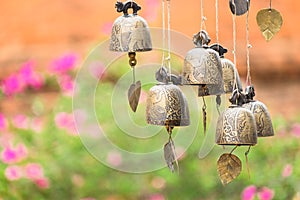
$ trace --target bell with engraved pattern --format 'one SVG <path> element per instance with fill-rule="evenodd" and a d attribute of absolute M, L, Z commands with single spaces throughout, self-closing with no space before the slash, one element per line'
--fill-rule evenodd
<path fill-rule="evenodd" d="M 147 23 L 142 17 L 138 16 L 137 12 L 142 8 L 132 1 L 128 1 L 124 3 L 118 1 L 115 6 L 118 12 L 123 12 L 123 16 L 118 17 L 113 24 L 110 42 L 110 50 L 120 52 L 141 52 L 148 51 L 152 50 L 152 44 L 151 40 L 150 33 Z M 128 14 L 128 8 L 133 10 L 133 14 Z"/>
<path fill-rule="evenodd" d="M 235 145 L 239 146 L 241 145 L 254 146 L 257 142 L 257 132 L 255 120 L 254 116 L 251 111 L 241 106 L 245 101 L 245 99 L 239 90 L 235 90 L 230 100 L 233 104 L 227 109 L 222 113 L 220 115 L 218 119 L 216 130 L 216 136 L 215 140 L 218 145 Z"/>
<path fill-rule="evenodd" d="M 267 108 L 263 103 L 259 101 L 253 100 L 254 95 L 255 96 L 254 88 L 253 86 L 249 86 L 246 88 L 246 92 L 247 102 L 249 103 L 243 104 L 243 107 L 251 111 L 254 115 L 256 123 L 257 129 L 257 133 L 258 137 L 265 137 L 274 136 L 274 132 L 272 123 L 270 115 Z"/>
<path fill-rule="evenodd" d="M 178 86 L 174 85 L 171 83 L 167 84 L 163 83 L 159 83 L 151 88 L 148 95 L 147 102 L 146 111 L 146 115 L 147 123 L 151 124 L 171 127 L 178 126 L 187 126 L 190 124 L 189 111 L 187 101 L 185 96 Z"/>
<path fill-rule="evenodd" d="M 224 89 L 222 77 L 222 68 L 220 59 L 218 54 L 213 50 L 209 49 L 208 45 L 210 41 L 210 38 L 206 31 L 202 30 L 198 34 L 194 35 L 193 41 L 196 46 L 195 48 L 191 50 L 187 53 L 184 61 L 182 83 L 185 85 L 195 85 L 199 86 L 198 96 L 219 95 L 224 93 Z"/>
<path fill-rule="evenodd" d="M 236 83 L 239 90 L 241 91 L 243 90 L 241 81 L 239 76 L 238 71 L 233 63 L 228 59 L 224 58 L 224 54 L 227 53 L 227 49 L 218 44 L 214 44 L 209 47 L 219 53 L 220 58 L 222 67 L 223 77 L 224 85 L 224 89 L 225 93 L 232 93 L 235 88 L 235 83 Z"/>

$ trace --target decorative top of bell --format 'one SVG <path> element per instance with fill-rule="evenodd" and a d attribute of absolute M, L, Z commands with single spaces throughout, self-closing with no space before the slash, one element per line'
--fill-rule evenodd
<path fill-rule="evenodd" d="M 142 8 L 132 1 L 128 1 L 124 3 L 118 1 L 115 6 L 117 8 L 117 12 L 123 12 L 124 15 L 117 18 L 113 24 L 111 37 L 110 44 L 110 50 L 120 52 L 139 52 L 148 51 L 152 50 L 152 44 L 151 40 L 150 33 L 147 23 L 143 18 L 137 15 L 137 12 Z M 128 15 L 128 9 L 133 8 L 133 13 Z"/>
<path fill-rule="evenodd" d="M 253 114 L 249 110 L 244 108 L 240 106 L 243 102 L 244 97 L 242 95 L 238 90 L 235 90 L 230 101 L 235 103 L 232 105 L 222 113 L 220 115 L 218 119 L 216 131 L 216 143 L 219 145 L 249 145 L 249 146 L 257 144 L 257 133 L 255 120 Z"/>
<path fill-rule="evenodd" d="M 187 126 L 190 124 L 188 104 L 185 96 L 177 85 L 171 84 L 159 83 L 151 88 L 148 95 L 147 102 L 146 113 L 147 123 L 155 125 L 170 126 L 170 127 L 177 126 Z"/>
<path fill-rule="evenodd" d="M 248 102 L 249 103 L 243 104 L 243 107 L 249 109 L 254 115 L 256 123 L 257 129 L 257 133 L 258 137 L 263 137 L 274 136 L 274 132 L 270 115 L 267 108 L 262 102 L 253 100 L 254 94 L 255 96 L 254 87 L 252 86 L 248 86 L 246 89 L 246 95 Z"/>
<path fill-rule="evenodd" d="M 232 93 L 235 88 L 235 83 L 236 83 L 239 90 L 241 91 L 243 90 L 238 71 L 233 63 L 228 59 L 224 58 L 224 54 L 227 53 L 227 49 L 218 44 L 214 44 L 209 47 L 219 53 L 220 58 L 222 66 L 223 77 L 224 85 L 224 89 L 225 93 Z"/>
<path fill-rule="evenodd" d="M 193 36 L 193 41 L 197 48 L 192 49 L 187 53 L 184 61 L 183 74 L 182 80 L 183 84 L 195 85 L 199 85 L 199 96 L 213 95 L 214 94 L 218 95 L 224 93 L 223 87 L 222 72 L 222 67 L 220 59 L 218 54 L 213 50 L 208 47 L 210 41 L 210 37 L 206 31 L 202 30 L 197 34 Z M 213 84 L 215 86 L 209 86 Z"/>

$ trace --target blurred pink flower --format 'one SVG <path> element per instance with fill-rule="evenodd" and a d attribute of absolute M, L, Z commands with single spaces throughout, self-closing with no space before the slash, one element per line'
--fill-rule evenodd
<path fill-rule="evenodd" d="M 282 171 L 282 177 L 288 177 L 292 174 L 293 170 L 293 168 L 291 164 L 286 164 Z"/>
<path fill-rule="evenodd" d="M 44 174 L 43 169 L 41 165 L 37 163 L 30 163 L 25 166 L 25 176 L 29 179 L 34 180 L 38 180 L 44 178 Z"/>
<path fill-rule="evenodd" d="M 43 130 L 44 126 L 44 121 L 40 118 L 32 118 L 30 126 L 31 129 L 37 133 L 39 133 Z"/>
<path fill-rule="evenodd" d="M 113 166 L 119 166 L 122 162 L 122 157 L 120 153 L 116 152 L 109 152 L 107 156 L 107 162 Z"/>
<path fill-rule="evenodd" d="M 73 114 L 66 113 L 64 112 L 59 112 L 55 117 L 55 123 L 58 128 L 66 130 L 69 133 L 73 135 L 77 135 L 75 122 L 74 119 Z"/>
<path fill-rule="evenodd" d="M 27 149 L 25 145 L 21 143 L 20 143 L 14 148 L 10 145 L 6 146 L 3 150 L 1 154 L 1 159 L 3 163 L 11 164 L 19 162 L 27 158 L 28 154 Z"/>
<path fill-rule="evenodd" d="M 96 79 L 99 80 L 97 79 L 101 79 L 101 77 L 105 75 L 105 65 L 101 62 L 94 62 L 90 64 L 89 67 L 90 74 Z"/>
<path fill-rule="evenodd" d="M 0 131 L 6 130 L 8 125 L 7 121 L 5 117 L 1 112 L 0 115 Z"/>
<path fill-rule="evenodd" d="M 264 187 L 258 192 L 258 196 L 260 200 L 272 200 L 274 196 L 274 190 L 270 189 L 266 187 Z"/>
<path fill-rule="evenodd" d="M 23 85 L 32 87 L 34 89 L 39 89 L 43 86 L 44 82 L 44 79 L 42 75 L 37 73 L 38 72 L 33 71 L 34 66 L 35 68 L 35 64 L 33 61 L 29 61 L 25 63 L 24 63 L 21 68 L 19 72 L 19 76 L 20 80 L 23 84 Z"/>
<path fill-rule="evenodd" d="M 48 189 L 50 185 L 48 178 L 44 177 L 40 178 L 38 178 L 34 180 L 34 183 L 41 189 Z"/>
<path fill-rule="evenodd" d="M 161 194 L 154 194 L 150 196 L 149 200 L 165 200 L 164 196 Z"/>
<path fill-rule="evenodd" d="M 51 66 L 50 67 L 50 71 L 56 74 L 64 74 L 73 69 L 76 67 L 76 62 L 78 58 L 78 56 L 76 54 L 72 53 L 68 53 L 54 60 L 53 61 Z"/>
<path fill-rule="evenodd" d="M 242 200 L 253 200 L 255 196 L 256 190 L 256 186 L 252 185 L 251 185 L 247 187 L 243 190 L 243 191 L 241 196 Z"/>
<path fill-rule="evenodd" d="M 3 91 L 3 93 L 7 96 L 11 96 L 21 92 L 24 90 L 23 84 L 20 81 L 17 74 L 12 74 L 2 81 L 1 87 Z"/>
<path fill-rule="evenodd" d="M 113 23 L 111 22 L 106 22 L 106 24 L 105 22 L 101 28 L 101 32 L 106 35 L 110 35 L 112 30 Z"/>
<path fill-rule="evenodd" d="M 22 114 L 17 114 L 19 115 L 14 116 L 12 120 L 13 127 L 14 125 L 16 128 L 23 129 L 28 129 L 29 125 L 29 121 L 28 117 Z"/>
<path fill-rule="evenodd" d="M 72 76 L 67 75 L 63 75 L 59 77 L 58 81 L 61 89 L 65 95 L 72 96 L 74 88 L 74 80 L 70 77 Z"/>
<path fill-rule="evenodd" d="M 9 166 L 6 168 L 4 173 L 6 178 L 11 181 L 17 180 L 21 178 L 22 178 L 23 175 L 22 168 L 18 166 L 12 165 L 13 166 Z"/>
<path fill-rule="evenodd" d="M 297 123 L 293 125 L 291 129 L 291 134 L 294 136 L 299 138 L 300 136 L 300 124 Z"/>

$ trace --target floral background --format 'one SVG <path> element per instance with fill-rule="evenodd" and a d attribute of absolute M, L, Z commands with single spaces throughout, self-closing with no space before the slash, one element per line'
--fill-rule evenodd
<path fill-rule="evenodd" d="M 230 151 L 216 146 L 204 159 L 198 159 L 199 143 L 203 141 L 203 134 L 198 134 L 190 147 L 179 159 L 180 174 L 172 174 L 167 168 L 144 174 L 132 174 L 120 172 L 104 165 L 92 156 L 85 148 L 76 130 L 72 107 L 72 98 L 76 75 L 89 52 L 95 45 L 108 39 L 113 21 L 119 14 L 114 11 L 114 1 L 52 1 L 34 0 L 26 3 L 16 0 L 2 2 L 0 25 L 2 32 L 0 36 L 1 45 L 0 56 L 0 86 L 1 90 L 0 105 L 0 199 L 80 199 L 85 200 L 102 199 L 106 200 L 141 199 L 157 200 L 176 199 L 240 199 L 245 200 L 300 199 L 300 146 L 300 109 L 298 97 L 300 78 L 298 50 L 299 44 L 297 29 L 290 21 L 299 16 L 294 1 L 273 1 L 273 6 L 282 12 L 284 20 L 282 29 L 269 44 L 264 41 L 255 23 L 255 13 L 260 9 L 268 6 L 269 1 L 251 2 L 250 29 L 252 74 L 257 93 L 257 97 L 267 105 L 271 114 L 276 137 L 259 139 L 259 145 L 255 146 L 248 156 L 250 175 L 244 165 L 241 175 L 229 185 L 223 186 L 218 177 L 216 163 L 220 153 Z M 184 2 L 172 1 L 172 28 L 190 37 L 199 30 L 199 23 L 193 24 L 200 19 L 200 14 L 195 5 L 200 8 L 199 1 L 191 1 Z M 91 70 L 91 75 L 97 78 L 104 85 L 102 95 L 111 93 L 116 82 L 129 68 L 122 63 L 117 63 L 118 70 L 107 72 L 99 60 L 98 65 Z M 228 2 L 220 1 L 220 41 L 232 51 L 232 25 Z M 151 27 L 161 27 L 161 17 L 160 0 L 145 0 L 139 2 L 143 8 L 141 14 L 148 22 Z M 245 37 L 244 33 L 245 17 L 237 19 L 238 68 L 243 80 L 245 75 Z M 215 40 L 214 3 L 205 0 L 206 24 L 213 41 Z M 98 112 L 102 119 L 113 120 L 109 107 L 110 101 L 102 101 Z M 115 152 L 107 152 L 106 161 L 113 166 L 118 166 L 124 161 L 121 155 Z M 240 148 L 235 152 L 245 164 L 244 148 Z M 141 98 L 146 98 L 147 88 L 143 87 Z M 120 142 L 121 146 L 131 145 L 125 140 Z M 199 121 L 199 132 L 203 129 Z M 117 134 L 122 134 L 121 130 L 116 129 Z M 182 61 L 178 61 L 175 65 L 180 66 Z M 142 99 L 141 108 L 146 104 Z M 232 59 L 232 55 L 228 53 L 228 58 Z"/>

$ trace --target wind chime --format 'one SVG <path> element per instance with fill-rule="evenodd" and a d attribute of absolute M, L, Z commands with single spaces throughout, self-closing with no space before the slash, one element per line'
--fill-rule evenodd
<path fill-rule="evenodd" d="M 118 17 L 113 24 L 111 37 L 110 44 L 110 50 L 118 52 L 128 52 L 129 61 L 129 65 L 131 66 L 133 74 L 133 82 L 130 86 L 128 93 L 128 100 L 131 108 L 135 113 L 137 108 L 139 101 L 141 89 L 141 82 L 135 80 L 135 67 L 137 64 L 136 56 L 136 52 L 143 52 L 152 50 L 152 44 L 150 36 L 150 32 L 146 21 L 136 13 L 142 8 L 132 0 L 123 3 L 118 1 L 115 5 L 117 12 L 123 12 L 123 16 Z M 127 13 L 129 9 L 133 10 L 132 14 Z"/>
<path fill-rule="evenodd" d="M 201 19 L 200 32 L 194 35 L 193 40 L 194 45 L 195 43 L 195 48 L 186 53 L 183 69 L 182 84 L 187 85 L 198 86 L 198 96 L 203 98 L 203 105 L 202 109 L 203 119 L 204 135 L 206 132 L 206 105 L 204 97 L 211 95 L 217 95 L 216 101 L 217 103 L 217 107 L 221 105 L 221 100 L 220 95 L 224 93 L 224 85 L 222 67 L 221 61 L 219 56 L 217 52 L 212 49 L 208 46 L 211 40 L 208 34 L 205 29 L 205 20 L 203 9 L 203 0 L 201 0 Z"/>
<path fill-rule="evenodd" d="M 237 89 L 233 91 L 230 101 L 233 104 L 219 116 L 216 133 L 216 143 L 219 145 L 231 145 L 235 146 L 231 152 L 221 155 L 218 161 L 218 170 L 219 176 L 223 184 L 227 184 L 236 178 L 240 174 L 242 167 L 241 160 L 232 152 L 239 146 L 249 146 L 248 150 L 245 153 L 248 172 L 249 174 L 248 159 L 247 155 L 250 151 L 251 146 L 257 145 L 257 137 L 265 137 L 274 135 L 271 119 L 268 111 L 265 105 L 258 101 L 254 101 L 253 98 L 255 94 L 254 88 L 251 82 L 250 67 L 250 50 L 251 46 L 249 43 L 249 12 L 250 2 L 244 1 L 245 5 L 242 5 L 241 0 L 236 6 L 235 1 L 230 1 L 230 5 L 233 15 L 233 26 L 234 56 L 234 61 L 236 65 L 236 25 L 235 23 L 237 15 L 241 15 L 247 13 L 246 19 L 247 61 L 247 78 L 246 82 L 247 86 L 244 94 L 238 89 L 237 82 L 235 83 Z"/>
<path fill-rule="evenodd" d="M 249 16 L 250 0 L 229 0 L 229 6 L 232 13 L 233 29 L 233 53 L 234 61 L 224 58 L 227 49 L 219 44 L 218 9 L 218 0 L 216 0 L 216 43 L 209 46 L 211 40 L 205 29 L 205 22 L 203 0 L 201 0 L 201 21 L 200 32 L 194 35 L 193 42 L 196 46 L 185 55 L 182 76 L 172 75 L 171 63 L 170 0 L 162 0 L 163 47 L 161 67 L 157 71 L 155 76 L 158 83 L 149 90 L 146 109 L 146 119 L 148 124 L 164 126 L 168 133 L 168 140 L 164 147 L 164 157 L 168 167 L 173 173 L 175 169 L 174 164 L 178 165 L 172 133 L 174 127 L 188 126 L 190 122 L 189 110 L 186 97 L 177 85 L 198 86 L 198 96 L 203 98 L 203 120 L 204 134 L 206 130 L 206 109 L 205 96 L 216 95 L 216 100 L 218 111 L 221 103 L 220 94 L 231 93 L 229 101 L 231 104 L 224 112 L 220 113 L 217 121 L 215 142 L 219 145 L 226 146 L 234 146 L 230 153 L 223 153 L 217 161 L 219 177 L 224 185 L 238 177 L 242 169 L 242 162 L 233 152 L 238 146 L 248 146 L 248 150 L 245 152 L 247 167 L 249 174 L 248 160 L 247 156 L 251 147 L 257 144 L 257 138 L 273 136 L 274 132 L 269 112 L 263 103 L 254 99 L 255 91 L 251 81 L 249 32 Z M 125 14 L 115 20 L 112 30 L 110 50 L 114 51 L 128 52 L 129 58 L 129 63 L 133 70 L 133 82 L 128 91 L 128 97 L 131 109 L 135 112 L 138 104 L 141 86 L 141 81 L 135 81 L 136 52 L 148 51 L 152 50 L 150 35 L 146 21 L 137 15 L 137 11 L 141 9 L 135 2 L 129 1 L 122 3 L 118 1 L 116 7 L 118 12 Z M 246 88 L 244 93 L 236 65 L 236 17 L 246 14 L 247 68 Z M 270 8 L 259 11 L 257 15 L 257 22 L 267 42 L 279 31 L 282 24 L 282 18 L 279 12 L 271 8 L 271 0 L 270 1 Z M 165 6 L 167 2 L 167 38 L 166 31 Z M 133 9 L 133 14 L 128 14 L 129 8 Z M 169 46 L 166 51 L 166 41 Z"/>
<path fill-rule="evenodd" d="M 167 164 L 170 170 L 174 173 L 174 163 L 176 163 L 178 170 L 178 166 L 177 157 L 175 151 L 175 147 L 174 143 L 172 139 L 172 131 L 174 127 L 181 126 L 187 126 L 190 124 L 189 111 L 187 101 L 185 96 L 182 92 L 179 87 L 175 85 L 172 81 L 172 77 L 175 77 L 171 73 L 171 59 L 170 46 L 171 42 L 170 33 L 170 0 L 167 0 L 168 26 L 167 30 L 168 34 L 168 55 L 166 59 L 165 54 L 165 41 L 166 37 L 165 30 L 165 1 L 163 0 L 162 6 L 163 14 L 163 55 L 162 64 L 160 68 L 156 74 L 156 78 L 159 82 L 158 84 L 152 87 L 149 91 L 148 98 L 147 97 L 146 115 L 147 123 L 154 125 L 165 126 L 167 130 L 169 136 L 168 141 L 164 146 L 164 157 Z M 168 72 L 167 69 L 166 64 L 168 68 Z"/>

